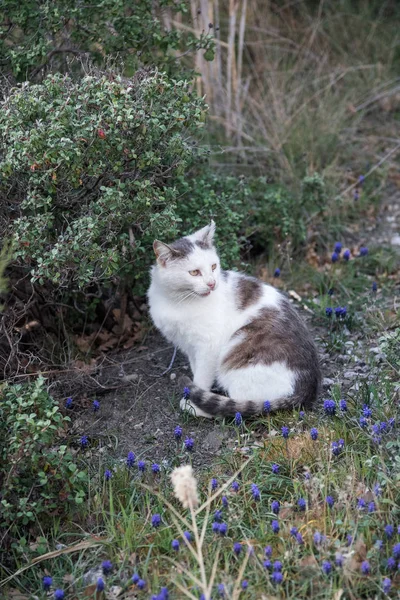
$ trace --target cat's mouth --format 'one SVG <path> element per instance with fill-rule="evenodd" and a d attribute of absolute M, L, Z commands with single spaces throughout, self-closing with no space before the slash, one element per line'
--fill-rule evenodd
<path fill-rule="evenodd" d="M 202 297 L 206 297 L 210 295 L 211 291 L 211 290 L 206 291 L 208 292 L 201 293 L 197 293 L 198 296 Z"/>

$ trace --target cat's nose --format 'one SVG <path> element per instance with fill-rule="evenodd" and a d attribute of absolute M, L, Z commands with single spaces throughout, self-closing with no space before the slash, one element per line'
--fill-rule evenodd
<path fill-rule="evenodd" d="M 207 285 L 212 291 L 215 287 L 215 281 L 207 283 Z"/>

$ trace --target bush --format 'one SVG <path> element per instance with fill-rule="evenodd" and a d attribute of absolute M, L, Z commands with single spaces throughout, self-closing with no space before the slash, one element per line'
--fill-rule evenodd
<path fill-rule="evenodd" d="M 62 415 L 58 406 L 45 389 L 43 378 L 39 378 L 31 385 L 11 385 L 3 388 L 0 400 L 0 501 L 1 509 L 0 526 L 13 530 L 19 526 L 35 521 L 39 516 L 43 519 L 50 515 L 67 514 L 70 504 L 81 504 L 85 498 L 87 479 L 86 473 L 80 469 L 66 445 L 59 445 L 59 439 L 65 436 L 67 423 L 70 419 Z"/>
<path fill-rule="evenodd" d="M 131 80 L 105 76 L 88 76 L 77 83 L 67 76 L 56 75 L 47 77 L 40 85 L 25 85 L 12 91 L 9 97 L 2 102 L 0 120 L 0 166 L 3 213 L 9 215 L 6 204 L 9 194 L 20 216 L 8 224 L 17 246 L 16 255 L 30 269 L 32 280 L 41 283 L 46 279 L 71 292 L 95 284 L 124 280 L 129 287 L 135 280 L 142 280 L 152 259 L 148 250 L 156 236 L 170 239 L 177 235 L 177 215 L 175 211 L 178 191 L 173 184 L 173 177 L 183 173 L 202 151 L 192 145 L 189 135 L 203 126 L 205 105 L 190 89 L 188 82 L 174 80 L 156 71 L 141 71 Z"/>
<path fill-rule="evenodd" d="M 0 52 L 2 56 L 1 71 L 6 76 L 11 76 L 20 81 L 32 80 L 50 72 L 82 72 L 82 62 L 93 61 L 98 65 L 103 65 L 111 59 L 119 63 L 124 74 L 132 74 L 139 66 L 149 64 L 180 76 L 184 71 L 181 62 L 175 58 L 175 50 L 182 56 L 195 49 L 204 49 L 205 59 L 212 54 L 213 43 L 211 36 L 203 33 L 198 38 L 191 32 L 168 28 L 168 21 L 187 11 L 186 3 L 173 0 L 137 0 L 133 3 L 126 0 L 102 0 L 101 4 L 59 0 L 45 0 L 39 3 L 20 3 L 13 0 L 3 0 L 0 10 L 2 29 L 0 40 Z"/>
<path fill-rule="evenodd" d="M 251 239 L 259 250 L 268 252 L 277 243 L 289 240 L 296 246 L 304 241 L 306 236 L 306 220 L 311 213 L 319 212 L 324 207 L 325 191 L 324 182 L 318 174 L 304 178 L 301 193 L 296 195 L 283 186 L 270 184 L 266 177 L 253 177 L 245 178 L 205 172 L 189 180 L 180 178 L 177 184 L 182 196 L 177 206 L 177 213 L 183 222 L 182 233 L 186 234 L 201 226 L 212 217 L 217 223 L 217 237 L 223 266 L 227 268 L 240 264 L 244 245 Z"/>

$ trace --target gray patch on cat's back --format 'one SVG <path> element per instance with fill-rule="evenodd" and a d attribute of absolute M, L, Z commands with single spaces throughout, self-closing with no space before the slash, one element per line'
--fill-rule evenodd
<path fill-rule="evenodd" d="M 262 308 L 255 318 L 235 332 L 233 338 L 240 336 L 242 340 L 228 353 L 223 362 L 223 370 L 246 368 L 250 365 L 263 364 L 267 365 L 276 362 L 284 363 L 292 370 L 298 374 L 293 397 L 288 400 L 288 405 L 298 405 L 311 406 L 317 395 L 320 383 L 320 372 L 317 352 L 306 327 L 302 320 L 288 301 L 284 298 L 280 309 Z"/>
<path fill-rule="evenodd" d="M 194 249 L 194 245 L 189 239 L 184 237 L 173 242 L 170 246 L 173 249 L 174 253 L 178 254 L 180 258 L 184 258 L 188 256 Z"/>
<path fill-rule="evenodd" d="M 241 276 L 238 281 L 237 286 L 237 305 L 240 310 L 243 310 L 255 303 L 260 299 L 262 295 L 263 285 L 260 281 L 255 278 L 243 276 Z"/>

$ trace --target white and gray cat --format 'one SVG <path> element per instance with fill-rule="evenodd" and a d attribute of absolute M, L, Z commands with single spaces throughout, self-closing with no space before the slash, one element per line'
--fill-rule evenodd
<path fill-rule="evenodd" d="M 272 410 L 296 407 L 311 408 L 318 394 L 321 379 L 317 351 L 308 331 L 300 317 L 282 293 L 256 279 L 237 272 L 221 270 L 219 258 L 213 242 L 215 226 L 213 221 L 209 225 L 168 245 L 157 240 L 152 244 L 158 262 L 151 269 L 151 284 L 148 291 L 151 318 L 164 336 L 188 356 L 193 374 L 193 382 L 185 377 L 181 383 L 190 389 L 189 398 L 181 398 L 181 408 L 202 417 L 233 416 L 238 411 L 244 416 L 263 412 L 264 402 L 268 399 Z M 229 397 L 211 392 L 214 383 L 227 393 Z"/>

